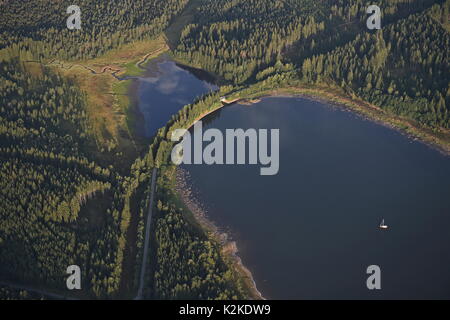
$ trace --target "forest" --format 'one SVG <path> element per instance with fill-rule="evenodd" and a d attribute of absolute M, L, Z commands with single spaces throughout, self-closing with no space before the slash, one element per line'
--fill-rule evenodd
<path fill-rule="evenodd" d="M 206 95 L 180 110 L 156 136 L 147 156 L 155 159 L 155 165 L 164 169 L 170 162 L 170 155 L 173 145 L 169 138 L 174 129 L 189 127 L 200 115 L 220 108 L 219 98 L 225 95 L 233 97 L 276 88 L 304 86 L 312 87 L 316 85 L 342 88 L 344 92 L 353 98 L 359 98 L 380 107 L 389 113 L 416 121 L 419 125 L 436 130 L 444 130 L 449 127 L 450 83 L 448 54 L 450 47 L 448 40 L 448 20 L 450 1 L 417 1 L 413 0 L 377 1 L 383 9 L 383 30 L 367 30 L 366 23 L 368 1 L 325 1 L 320 5 L 305 1 L 243 1 L 222 0 L 201 3 L 194 23 L 187 25 L 182 32 L 179 45 L 174 51 L 175 56 L 183 61 L 210 71 L 225 79 L 229 86 L 222 86 L 220 91 Z M 302 14 L 295 14 L 292 10 L 293 3 L 297 3 L 309 13 L 302 20 Z M 169 191 L 174 188 L 168 182 L 158 187 Z"/>
<path fill-rule="evenodd" d="M 122 163 L 99 149 L 106 149 L 95 141 L 91 123 L 86 111 L 87 95 L 77 87 L 76 83 L 41 63 L 52 59 L 79 60 L 100 56 L 110 50 L 130 42 L 156 36 L 168 25 L 170 19 L 182 9 L 187 1 L 113 1 L 107 2 L 81 1 L 80 7 L 90 14 L 83 15 L 83 27 L 77 35 L 65 28 L 67 1 L 54 2 L 42 0 L 28 2 L 27 6 L 18 2 L 2 2 L 0 48 L 0 166 L 1 170 L 0 245 L 0 280 L 43 288 L 52 292 L 65 292 L 66 267 L 73 264 L 81 266 L 83 291 L 73 294 L 80 298 L 110 298 L 123 297 L 123 282 L 127 280 L 123 270 L 128 228 L 133 215 L 138 218 L 137 253 L 135 261 L 142 259 L 144 224 L 144 212 L 148 209 L 149 183 L 153 160 L 151 156 L 136 160 L 130 168 L 117 167 Z M 196 260 L 206 254 L 208 261 L 182 270 L 179 279 L 187 279 L 182 285 L 201 286 L 189 296 L 199 298 L 213 298 L 243 297 L 231 282 L 229 267 L 218 259 L 219 251 L 200 231 L 194 232 L 178 213 L 173 212 L 180 225 L 173 226 L 163 218 L 158 223 L 158 240 L 163 249 L 165 241 L 174 241 L 170 251 L 160 249 L 157 257 L 160 263 L 159 280 L 153 287 L 152 297 L 183 298 L 176 280 L 164 281 L 163 276 L 169 278 L 167 263 L 181 268 L 187 260 L 177 261 L 179 252 L 192 250 L 192 258 Z M 1 298 L 21 299 L 42 298 L 42 296 L 6 287 L 1 289 Z M 167 238 L 163 232 L 169 232 L 176 227 L 181 238 Z M 128 287 L 135 288 L 137 281 L 136 275 Z"/>
<path fill-rule="evenodd" d="M 0 285 L 0 300 L 46 300 L 48 299 L 41 294 L 32 292 L 25 290 L 15 289 L 8 286 L 4 286 Z"/>
<path fill-rule="evenodd" d="M 236 285 L 237 281 L 233 273 L 223 261 L 217 244 L 208 239 L 202 232 L 198 232 L 187 222 L 182 213 L 173 206 L 164 205 L 160 200 L 158 204 L 158 210 L 162 216 L 157 220 L 155 231 L 156 248 L 155 261 L 156 268 L 154 275 L 152 298 L 161 299 L 217 299 L 224 300 L 245 298 L 245 294 L 242 288 Z"/>
<path fill-rule="evenodd" d="M 80 30 L 69 30 L 66 25 L 66 21 L 69 16 L 66 12 L 67 8 L 75 2 L 67 0 L 27 0 L 26 4 L 21 1 L 8 1 L 0 3 L 0 49 L 9 48 L 5 54 L 15 56 L 19 54 L 22 60 L 50 60 L 54 59 L 75 60 L 83 60 L 100 56 L 110 50 L 134 41 L 154 37 L 163 31 L 168 25 L 173 16 L 177 15 L 184 7 L 189 0 L 112 0 L 106 1 L 84 0 L 75 1 L 81 9 L 81 16 L 82 26 Z"/>
<path fill-rule="evenodd" d="M 450 0 L 323 0 L 117 0 L 105 1 L 81 0 L 77 3 L 82 9 L 82 30 L 66 29 L 66 10 L 72 1 L 31 0 L 25 1 L 0 1 L 0 223 L 0 280 L 37 286 L 58 292 L 65 289 L 66 267 L 74 263 L 82 267 L 83 280 L 81 298 L 124 298 L 124 283 L 131 280 L 131 290 L 136 287 L 144 242 L 144 226 L 151 191 L 149 187 L 152 169 L 159 168 L 156 214 L 153 221 L 151 259 L 146 282 L 146 297 L 156 299 L 233 299 L 248 298 L 245 287 L 221 252 L 220 245 L 192 223 L 192 216 L 180 207 L 173 185 L 174 169 L 169 160 L 173 144 L 170 140 L 172 130 L 187 127 L 201 115 L 220 107 L 220 97 L 287 87 L 320 87 L 339 88 L 347 95 L 367 102 L 394 116 L 401 116 L 437 133 L 450 128 L 450 49 L 449 24 Z M 171 53 L 178 61 L 210 71 L 223 81 L 219 91 L 208 94 L 185 106 L 161 129 L 147 147 L 147 151 L 126 168 L 121 167 L 123 161 L 104 151 L 107 147 L 99 145 L 93 134 L 92 121 L 86 112 L 89 101 L 75 82 L 43 64 L 55 59 L 66 61 L 83 61 L 101 56 L 126 44 L 160 36 L 189 3 L 195 5 L 191 22 L 183 26 L 178 44 Z M 366 7 L 374 2 L 382 8 L 382 30 L 368 30 Z M 129 225 L 136 223 L 134 270 L 126 271 Z M 0 299 L 44 298 L 40 295 L 1 286 Z"/>
<path fill-rule="evenodd" d="M 306 81 L 315 83 L 330 80 L 354 91 L 357 96 L 394 114 L 411 118 L 424 125 L 435 128 L 440 127 L 450 129 L 449 112 L 447 107 L 450 103 L 450 63 L 448 55 L 450 44 L 450 36 L 439 23 L 441 17 L 434 19 L 435 8 L 431 11 L 412 15 L 396 23 L 390 25 L 375 33 L 359 34 L 353 41 L 326 54 L 316 55 L 303 61 L 301 73 Z"/>
<path fill-rule="evenodd" d="M 310 0 L 294 1 L 295 0 L 278 1 L 250 0 L 248 1 L 203 1 L 198 11 L 195 19 L 196 23 L 186 26 L 182 32 L 179 46 L 175 50 L 176 55 L 194 65 L 200 65 L 204 68 L 220 75 L 225 79 L 235 84 L 240 84 L 250 79 L 257 71 L 270 66 L 282 58 L 283 49 L 324 30 L 325 26 L 323 19 L 320 14 L 322 5 Z M 293 6 L 300 8 L 302 10 L 293 10 Z"/>
<path fill-rule="evenodd" d="M 122 249 L 125 231 L 123 225 L 129 214 L 124 206 L 127 182 L 111 167 L 102 167 L 90 153 L 88 146 L 95 145 L 89 136 L 89 125 L 83 110 L 84 101 L 83 94 L 73 84 L 48 70 L 39 66 L 29 67 L 16 59 L 1 63 L 0 124 L 1 196 L 0 253 L 1 260 L 7 262 L 0 265 L 2 278 L 33 284 L 42 284 L 56 288 L 64 288 L 65 269 L 72 264 L 81 265 L 86 276 L 83 283 L 92 290 L 87 295 L 103 296 L 117 292 L 120 278 Z M 96 208 L 93 204 L 103 198 L 109 204 L 100 209 L 105 211 L 93 219 Z"/>
<path fill-rule="evenodd" d="M 366 9 L 373 1 L 356 0 L 352 1 L 271 1 L 257 0 L 243 1 L 222 0 L 203 3 L 197 13 L 196 23 L 186 26 L 181 36 L 180 43 L 175 52 L 177 57 L 194 65 L 198 65 L 219 75 L 233 84 L 247 86 L 272 76 L 296 72 L 295 78 L 303 80 L 307 84 L 322 84 L 333 83 L 361 98 L 394 114 L 408 117 L 430 128 L 449 128 L 448 107 L 450 103 L 449 72 L 450 68 L 448 56 L 450 50 L 449 35 L 447 31 L 450 2 L 439 1 L 393 0 L 375 2 L 382 8 L 383 26 L 381 30 L 368 30 L 366 26 L 367 14 Z M 411 77 L 403 76 L 412 73 Z"/>

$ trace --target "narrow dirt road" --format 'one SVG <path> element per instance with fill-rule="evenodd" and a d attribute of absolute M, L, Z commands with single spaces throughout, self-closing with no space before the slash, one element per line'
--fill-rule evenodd
<path fill-rule="evenodd" d="M 140 274 L 138 292 L 134 300 L 141 300 L 143 297 L 143 293 L 145 274 L 145 270 L 146 272 L 148 258 L 150 241 L 150 233 L 152 217 L 152 213 L 154 198 L 156 182 L 157 170 L 158 169 L 154 168 L 152 174 L 151 189 L 151 193 L 146 224 L 145 230 L 144 249 L 141 270 Z"/>
<path fill-rule="evenodd" d="M 141 300 L 143 297 L 143 292 L 145 276 L 145 271 L 146 271 L 149 252 L 150 240 L 150 235 L 152 216 L 152 211 L 154 200 L 155 189 L 156 185 L 157 170 L 155 167 L 152 172 L 151 189 L 151 193 L 149 207 L 148 211 L 145 231 L 144 250 L 141 269 L 139 282 L 139 286 L 137 295 L 134 300 Z M 76 298 L 60 294 L 50 292 L 29 286 L 5 282 L 0 281 L 0 285 L 6 286 L 15 289 L 28 291 L 39 294 L 52 299 L 65 300 L 79 300 Z"/>

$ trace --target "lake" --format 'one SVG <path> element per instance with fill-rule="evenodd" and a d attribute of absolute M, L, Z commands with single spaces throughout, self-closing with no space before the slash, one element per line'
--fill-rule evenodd
<path fill-rule="evenodd" d="M 145 75 L 137 79 L 137 102 L 139 110 L 144 119 L 143 124 L 143 128 L 140 133 L 147 137 L 151 137 L 170 120 L 171 116 L 175 114 L 184 106 L 194 102 L 196 98 L 217 89 L 216 85 L 212 84 L 212 79 L 207 73 L 197 69 L 190 68 L 180 65 L 172 61 L 167 55 L 163 55 L 150 61 L 147 65 Z"/>
<path fill-rule="evenodd" d="M 259 165 L 183 165 L 191 177 L 190 181 L 200 201 L 206 206 L 208 217 L 236 240 L 243 263 L 253 274 L 257 286 L 265 298 L 280 299 L 450 299 L 450 180 L 450 158 L 393 130 L 366 120 L 342 109 L 308 99 L 270 97 L 252 106 L 232 105 L 213 114 L 204 125 L 204 129 L 217 128 L 221 130 L 239 128 L 280 129 L 280 172 L 274 176 L 259 176 Z M 366 272 L 369 265 L 378 265 L 381 269 L 381 290 L 367 290 L 366 281 L 369 276 Z M 384 217 L 389 230 L 380 230 L 379 225 Z M 177 101 L 176 95 L 170 95 L 170 101 Z"/>

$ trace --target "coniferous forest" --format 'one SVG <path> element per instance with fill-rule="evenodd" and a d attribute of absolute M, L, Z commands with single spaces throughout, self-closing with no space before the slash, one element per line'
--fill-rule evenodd
<path fill-rule="evenodd" d="M 90 140 L 87 120 L 83 110 L 84 101 L 83 94 L 71 83 L 45 69 L 38 67 L 30 71 L 18 60 L 13 60 L 1 63 L 2 74 L 1 113 L 1 199 L 1 255 L 2 259 L 1 270 L 3 277 L 37 284 L 44 283 L 57 288 L 64 285 L 65 271 L 68 265 L 75 264 L 85 267 L 84 273 L 90 275 L 85 280 L 85 284 L 92 288 L 92 294 L 103 296 L 117 291 L 120 277 L 125 228 L 124 224 L 129 218 L 129 212 L 124 208 L 125 188 L 126 182 L 113 168 L 100 165 L 89 153 Z M 98 215 L 95 204 L 99 199 L 108 204 L 101 208 L 102 212 Z"/>
<path fill-rule="evenodd" d="M 202 6 L 198 13 L 197 22 L 189 25 L 183 30 L 176 54 L 190 63 L 200 65 L 237 85 L 263 80 L 271 75 L 294 71 L 296 78 L 304 79 L 306 83 L 333 83 L 352 91 L 362 98 L 393 113 L 408 117 L 430 127 L 449 128 L 448 107 L 450 100 L 449 73 L 450 67 L 448 54 L 450 46 L 448 28 L 449 2 L 402 0 L 376 2 L 383 10 L 383 29 L 370 31 L 366 27 L 367 14 L 365 10 L 374 1 L 277 1 L 251 0 L 247 1 L 212 1 Z M 404 77 L 410 73 L 413 77 Z"/>
<path fill-rule="evenodd" d="M 32 0 L 25 4 L 20 1 L 6 1 L 1 5 L 2 13 L 2 18 L 0 22 L 0 48 L 12 48 L 12 55 L 19 55 L 24 60 L 31 59 L 52 59 L 81 60 L 100 56 L 110 50 L 130 42 L 156 36 L 166 28 L 173 16 L 177 15 L 186 4 L 187 0 L 146 1 L 120 0 L 107 1 L 83 0 L 77 1 L 77 5 L 86 12 L 83 16 L 81 29 L 74 32 L 66 27 L 67 14 L 65 14 L 67 9 L 74 2 L 66 0 L 61 1 L 41 0 Z"/>
<path fill-rule="evenodd" d="M 67 265 L 80 265 L 83 274 L 81 298 L 130 298 L 122 292 L 126 282 L 136 290 L 144 240 L 145 219 L 151 192 L 149 187 L 153 168 L 159 167 L 157 201 L 152 228 L 150 265 L 146 279 L 146 297 L 158 299 L 237 299 L 250 297 L 232 265 L 224 258 L 219 244 L 191 222 L 191 218 L 179 208 L 173 186 L 173 167 L 166 166 L 173 144 L 169 138 L 172 131 L 189 125 L 201 115 L 217 108 L 221 95 L 287 87 L 337 88 L 349 97 L 369 103 L 390 115 L 411 121 L 420 128 L 448 136 L 450 127 L 450 0 L 282 0 L 144 0 L 76 1 L 83 11 L 82 29 L 76 31 L 66 28 L 66 10 L 74 1 L 31 0 L 27 1 L 0 0 L 0 298 L 17 299 L 43 299 L 44 295 L 26 289 L 38 287 L 56 293 L 66 289 Z M 92 102 L 75 80 L 46 65 L 50 61 L 88 61 L 139 41 L 149 41 L 166 35 L 171 26 L 179 24 L 185 22 L 171 50 L 173 57 L 186 64 L 203 69 L 215 75 L 222 88 L 184 107 L 157 134 L 131 162 L 125 165 L 119 155 L 106 152 L 94 135 L 92 120 L 87 111 Z M 368 30 L 366 7 L 374 3 L 382 8 L 382 30 Z M 23 290 L 6 286 L 9 282 L 23 285 Z M 127 247 L 136 247 L 131 258 Z M 128 230 L 136 230 L 137 235 L 131 238 Z M 133 271 L 123 270 L 134 263 Z"/>

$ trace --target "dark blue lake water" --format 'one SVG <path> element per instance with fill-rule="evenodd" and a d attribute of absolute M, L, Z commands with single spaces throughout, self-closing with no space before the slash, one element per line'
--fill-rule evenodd
<path fill-rule="evenodd" d="M 300 98 L 268 98 L 251 107 L 235 105 L 223 109 L 211 117 L 204 128 L 232 129 L 237 128 L 280 129 L 280 170 L 277 176 L 259 176 L 259 166 L 239 165 L 185 165 L 200 200 L 206 205 L 210 219 L 231 232 L 238 245 L 243 262 L 253 274 L 258 288 L 265 297 L 277 299 L 335 299 L 450 298 L 450 159 L 425 145 L 411 140 L 395 131 L 363 119 L 353 114 L 322 103 Z M 366 269 L 370 265 L 378 265 L 381 269 L 381 290 L 375 291 L 368 290 Z M 380 230 L 379 225 L 383 217 L 389 226 L 388 230 Z M 161 95 L 167 97 L 161 88 Z M 169 100 L 176 100 L 175 94 Z"/>
<path fill-rule="evenodd" d="M 209 82 L 208 76 L 200 71 L 195 72 L 177 64 L 165 55 L 150 62 L 146 67 L 148 70 L 144 76 L 138 79 L 138 83 L 137 96 L 139 109 L 144 118 L 144 130 L 143 134 L 148 137 L 152 137 L 155 133 L 169 121 L 172 115 L 177 113 L 182 107 L 193 102 L 197 97 L 217 89 L 217 87 Z"/>

